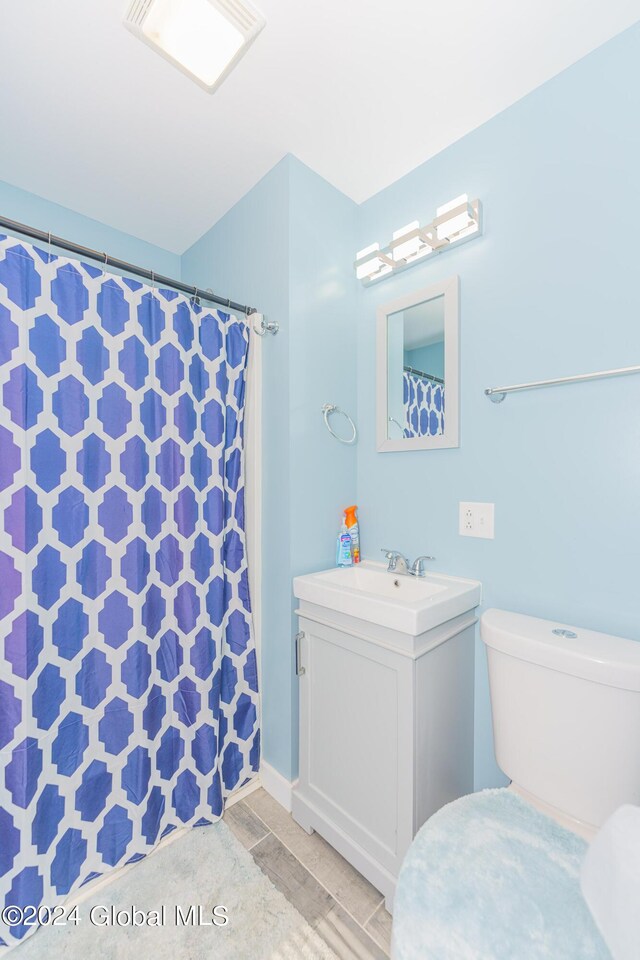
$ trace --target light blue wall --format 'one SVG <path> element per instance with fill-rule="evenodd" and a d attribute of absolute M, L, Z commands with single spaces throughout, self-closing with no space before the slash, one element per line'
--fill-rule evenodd
<path fill-rule="evenodd" d="M 434 552 L 439 570 L 482 580 L 485 606 L 493 605 L 637 637 L 640 608 L 635 582 L 640 564 L 640 511 L 635 507 L 640 478 L 640 378 L 520 394 L 497 407 L 482 394 L 485 386 L 636 363 L 640 354 L 634 209 L 640 148 L 632 119 L 640 107 L 640 29 L 636 26 L 358 208 L 293 158 L 288 156 L 182 259 L 183 279 L 219 288 L 281 320 L 281 334 L 265 342 L 264 587 L 263 677 L 265 758 L 286 777 L 296 773 L 296 683 L 292 673 L 290 579 L 294 574 L 331 564 L 337 511 L 352 497 L 360 505 L 363 555 L 377 559 L 380 546 L 390 544 L 409 554 Z M 461 448 L 431 453 L 376 454 L 374 431 L 375 307 L 456 273 L 461 277 L 462 369 Z M 383 243 L 402 222 L 431 219 L 438 204 L 465 191 L 484 200 L 484 237 L 367 289 L 352 282 L 352 253 L 377 239 Z M 503 782 L 493 757 L 484 650 L 478 642 L 476 704 L 476 787 Z M 326 399 L 354 411 L 357 380 L 357 486 L 352 450 L 338 446 L 323 431 L 317 410 Z M 457 532 L 457 504 L 461 498 L 496 502 L 496 541 L 461 538 Z"/>
<path fill-rule="evenodd" d="M 353 276 L 353 240 L 358 206 L 292 156 L 291 161 L 290 277 L 292 350 L 290 355 L 291 425 L 292 570 L 296 575 L 331 566 L 335 563 L 336 541 L 344 507 L 356 502 L 356 448 L 336 441 L 325 428 L 321 412 L 324 402 L 335 403 L 355 419 L 357 400 L 356 369 L 356 300 L 358 289 Z M 349 436 L 351 431 L 343 417 L 334 414 L 330 422 L 338 435 Z"/>
<path fill-rule="evenodd" d="M 280 334 L 263 340 L 263 414 L 264 436 L 263 480 L 262 699 L 265 760 L 290 780 L 297 774 L 297 682 L 294 675 L 291 579 L 294 575 L 333 564 L 339 512 L 355 495 L 356 452 L 330 439 L 323 426 L 319 408 L 328 400 L 355 412 L 355 286 L 351 266 L 356 206 L 297 160 L 288 155 L 182 258 L 182 276 L 186 282 L 213 286 L 257 308 L 280 323 Z"/>
<path fill-rule="evenodd" d="M 357 402 L 356 367 L 356 328 L 355 319 L 357 290 L 352 267 L 356 205 L 292 156 L 290 166 L 290 319 L 291 333 L 289 366 L 290 388 L 290 512 L 291 559 L 288 584 L 281 579 L 279 589 L 290 590 L 291 577 L 335 565 L 336 540 L 343 508 L 356 502 L 357 449 L 333 439 L 324 426 L 321 409 L 324 402 L 335 403 L 355 419 Z M 298 681 L 294 678 L 292 693 L 293 719 L 291 778 L 298 775 Z M 342 416 L 332 416 L 332 426 L 342 436 L 351 433 Z M 291 618 L 291 636 L 297 629 Z"/>
<path fill-rule="evenodd" d="M 444 346 L 442 340 L 438 343 L 432 344 L 411 350 L 405 353 L 405 363 L 413 368 L 440 378 L 444 378 Z"/>
<path fill-rule="evenodd" d="M 255 306 L 268 317 L 280 323 L 280 333 L 263 339 L 263 408 L 264 452 L 262 469 L 263 537 L 262 639 L 261 658 L 262 680 L 263 755 L 287 777 L 291 773 L 293 720 L 289 576 L 290 564 L 289 533 L 289 379 L 287 375 L 290 337 L 289 309 L 289 161 L 287 157 L 274 168 L 182 257 L 182 276 L 185 281 L 226 291 L 232 299 Z"/>
<path fill-rule="evenodd" d="M 640 293 L 636 215 L 640 161 L 640 25 L 612 41 L 360 207 L 357 249 L 389 239 L 398 225 L 417 218 L 428 222 L 438 205 L 464 192 L 484 201 L 485 236 L 362 291 L 358 321 L 358 382 L 359 396 L 358 499 L 362 509 L 364 555 L 375 558 L 386 544 L 410 555 L 434 553 L 438 570 L 483 581 L 485 607 L 493 605 L 640 639 L 640 507 L 640 376 L 529 392 L 494 406 L 482 395 L 485 387 L 640 363 Z M 424 453 L 376 454 L 374 431 L 375 311 L 379 305 L 456 273 L 461 279 L 461 448 Z M 484 651 L 477 644 L 476 787 L 501 782 L 493 757 Z M 457 531 L 458 500 L 496 502 L 496 540 L 461 539 Z"/>
<path fill-rule="evenodd" d="M 112 256 L 147 268 L 175 279 L 180 279 L 180 256 L 137 238 L 124 233 L 85 216 L 4 182 L 0 181 L 0 215 L 53 234 L 99 251 L 105 251 Z"/>
<path fill-rule="evenodd" d="M 293 674 L 291 577 L 332 563 L 339 510 L 351 500 L 360 504 L 363 556 L 377 558 L 384 544 L 411 554 L 435 553 L 440 571 L 481 579 L 485 603 L 638 638 L 640 602 L 637 580 L 640 567 L 640 377 L 524 393 L 495 406 L 482 395 L 486 386 L 640 363 L 640 293 L 635 213 L 640 165 L 640 25 L 632 28 L 358 208 L 292 157 L 287 157 L 181 258 L 0 182 L 1 213 L 254 305 L 282 324 L 279 336 L 264 340 L 263 609 L 263 710 L 265 759 L 288 778 L 297 773 L 297 685 Z M 454 274 L 461 277 L 461 447 L 457 450 L 382 455 L 375 452 L 375 316 L 376 306 Z M 376 240 L 384 243 L 400 223 L 430 220 L 439 204 L 464 192 L 483 199 L 485 236 L 366 289 L 353 279 L 353 252 Z M 476 787 L 502 782 L 493 757 L 484 651 L 478 643 L 476 698 Z M 496 502 L 496 540 L 461 539 L 457 532 L 457 506 L 460 499 Z M 357 449 L 341 446 L 324 432 L 319 409 L 324 401 L 336 402 L 357 417 L 360 434 Z"/>

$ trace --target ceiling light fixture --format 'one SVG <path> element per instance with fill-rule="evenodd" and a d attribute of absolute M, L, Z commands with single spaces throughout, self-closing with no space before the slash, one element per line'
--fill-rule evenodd
<path fill-rule="evenodd" d="M 245 0 L 133 0 L 124 21 L 127 28 L 209 92 L 213 92 L 223 81 L 247 50 L 265 24 L 265 18 Z"/>
<path fill-rule="evenodd" d="M 465 194 L 437 208 L 437 217 L 423 228 L 415 221 L 395 231 L 391 242 L 387 248 L 381 250 L 377 242 L 357 253 L 355 262 L 356 276 L 366 285 L 373 283 L 392 273 L 400 271 L 434 253 L 438 253 L 480 235 L 482 231 L 482 219 L 481 204 L 479 200 L 469 201 Z"/>

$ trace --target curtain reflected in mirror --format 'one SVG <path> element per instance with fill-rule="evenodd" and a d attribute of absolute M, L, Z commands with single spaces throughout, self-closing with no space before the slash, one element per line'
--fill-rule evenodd
<path fill-rule="evenodd" d="M 445 297 L 440 295 L 387 316 L 387 396 L 388 400 L 387 439 L 394 440 L 445 436 Z"/>

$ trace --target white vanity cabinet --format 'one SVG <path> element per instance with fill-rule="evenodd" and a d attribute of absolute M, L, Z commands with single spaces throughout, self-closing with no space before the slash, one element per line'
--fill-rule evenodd
<path fill-rule="evenodd" d="M 462 605 L 471 604 L 469 609 L 415 636 L 304 599 L 305 581 L 321 575 L 297 578 L 293 585 L 299 600 L 299 635 L 297 644 L 300 708 L 299 778 L 293 790 L 293 817 L 308 831 L 316 830 L 383 893 L 391 907 L 398 871 L 411 841 L 424 821 L 444 804 L 473 790 L 474 609 L 479 601 L 479 584 Z"/>

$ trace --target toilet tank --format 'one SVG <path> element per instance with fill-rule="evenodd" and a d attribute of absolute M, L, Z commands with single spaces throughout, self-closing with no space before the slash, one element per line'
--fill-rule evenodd
<path fill-rule="evenodd" d="M 568 816 L 596 829 L 618 807 L 625 803 L 640 805 L 640 642 L 491 608 L 481 616 L 481 635 L 487 650 L 495 751 L 498 765 L 514 785 Z"/>

